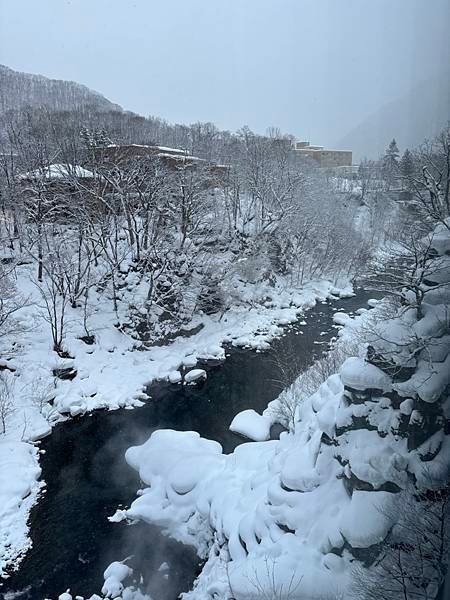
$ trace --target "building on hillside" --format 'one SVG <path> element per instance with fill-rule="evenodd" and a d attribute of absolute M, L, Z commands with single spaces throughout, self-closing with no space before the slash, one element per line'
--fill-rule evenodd
<path fill-rule="evenodd" d="M 94 151 L 96 159 L 102 161 L 119 165 L 124 163 L 134 158 L 143 158 L 149 156 L 157 156 L 163 158 L 171 157 L 175 160 L 180 160 L 188 156 L 187 152 L 181 149 L 170 148 L 162 146 L 135 144 L 109 144 L 111 145 L 95 147 Z M 191 157 L 195 159 L 197 157 Z"/>
<path fill-rule="evenodd" d="M 54 183 L 58 183 L 70 181 L 74 178 L 84 180 L 89 180 L 95 178 L 94 173 L 79 165 L 63 164 L 50 164 L 19 175 L 18 179 L 25 182 L 44 181 Z"/>
<path fill-rule="evenodd" d="M 193 155 L 182 149 L 156 145 L 126 144 L 113 144 L 103 147 L 99 147 L 95 149 L 95 156 L 102 161 L 119 165 L 124 163 L 133 158 L 142 158 L 151 156 L 159 158 L 164 164 L 173 169 L 180 168 L 184 166 L 204 166 L 216 174 L 223 173 L 227 173 L 230 168 L 226 165 L 220 165 L 213 161 L 209 161 Z"/>
<path fill-rule="evenodd" d="M 57 220 L 61 217 L 65 217 L 79 205 L 83 198 L 90 199 L 95 196 L 92 192 L 101 182 L 99 177 L 91 171 L 79 165 L 52 163 L 18 175 L 17 178 L 22 198 L 26 205 L 32 206 L 40 202 L 45 205 L 44 216 L 46 220 Z"/>
<path fill-rule="evenodd" d="M 17 179 L 22 190 L 26 195 L 31 196 L 35 195 L 44 191 L 48 197 L 60 195 L 68 195 L 81 192 L 79 190 L 90 188 L 98 181 L 98 177 L 91 171 L 79 165 L 52 163 L 18 175 Z"/>
<path fill-rule="evenodd" d="M 336 150 L 326 149 L 322 146 L 312 145 L 307 141 L 297 141 L 293 143 L 295 152 L 307 158 L 310 158 L 316 162 L 319 167 L 324 168 L 351 167 L 352 165 L 352 152 L 345 150 Z"/>
<path fill-rule="evenodd" d="M 186 150 L 156 145 L 130 144 L 112 144 L 107 146 L 95 148 L 94 152 L 96 160 L 106 165 L 125 166 L 127 162 L 133 159 L 144 159 L 147 157 L 153 157 L 157 158 L 170 169 L 175 171 L 187 168 L 199 169 L 203 169 L 208 175 L 205 179 L 207 187 L 222 187 L 226 183 L 230 169 L 230 165 L 223 165 L 189 154 Z"/>

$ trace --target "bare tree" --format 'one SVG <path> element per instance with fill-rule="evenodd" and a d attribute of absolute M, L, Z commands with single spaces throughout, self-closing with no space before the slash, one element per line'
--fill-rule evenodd
<path fill-rule="evenodd" d="M 29 299 L 22 296 L 17 290 L 12 277 L 14 270 L 14 265 L 4 265 L 0 264 L 0 338 L 12 335 L 16 335 L 24 330 L 24 325 L 15 317 L 19 311 L 30 303 Z"/>
<path fill-rule="evenodd" d="M 279 422 L 291 431 L 295 430 L 295 422 L 298 406 L 306 399 L 316 392 L 320 386 L 332 375 L 338 372 L 344 361 L 350 356 L 358 355 L 360 346 L 364 343 L 361 339 L 357 339 L 353 342 L 340 342 L 326 352 L 310 366 L 305 369 L 298 358 L 294 353 L 277 354 L 273 357 L 280 375 L 277 381 L 283 391 L 277 399 L 271 403 L 270 412 Z"/>
<path fill-rule="evenodd" d="M 447 264 L 445 259 L 436 258 L 431 250 L 433 243 L 433 233 L 428 231 L 420 225 L 413 228 L 409 228 L 398 236 L 397 241 L 390 246 L 388 256 L 376 256 L 373 261 L 369 264 L 367 276 L 362 279 L 369 288 L 397 298 L 404 304 L 416 308 L 418 320 L 423 317 L 422 304 L 426 295 L 431 291 L 448 284 L 447 281 L 441 281 L 441 274 L 445 274 Z"/>
<path fill-rule="evenodd" d="M 13 401 L 11 385 L 6 375 L 0 372 L 0 421 L 2 428 L 2 433 L 5 434 L 6 432 L 7 418 L 15 412 L 15 406 Z"/>
<path fill-rule="evenodd" d="M 33 405 L 37 407 L 40 413 L 42 413 L 44 408 L 52 396 L 52 392 L 55 390 L 51 383 L 49 383 L 46 377 L 37 376 L 32 382 L 30 387 L 27 392 L 30 399 Z"/>
<path fill-rule="evenodd" d="M 366 200 L 369 193 L 375 189 L 377 189 L 377 184 L 379 180 L 379 169 L 377 163 L 374 161 L 366 158 L 361 161 L 358 170 L 358 179 L 361 189 L 361 202 L 366 203 Z"/>
<path fill-rule="evenodd" d="M 253 231 L 257 234 L 262 234 L 268 231 L 273 231 L 283 219 L 287 218 L 294 208 L 296 195 L 304 180 L 304 176 L 297 163 L 296 158 L 293 153 L 291 139 L 287 137 L 266 138 L 256 135 L 247 128 L 243 128 L 239 134 L 244 147 L 244 151 L 240 168 L 245 188 L 249 197 L 244 216 L 244 227 L 251 224 Z"/>
<path fill-rule="evenodd" d="M 48 262 L 42 282 L 38 280 L 34 282 L 40 294 L 42 301 L 42 315 L 44 320 L 48 322 L 50 326 L 53 345 L 53 350 L 61 356 L 65 354 L 63 347 L 63 343 L 65 335 L 67 307 L 70 301 L 69 287 L 67 281 L 67 269 L 63 261 L 70 260 L 70 257 L 55 253 Z"/>
<path fill-rule="evenodd" d="M 380 553 L 374 564 L 368 568 L 361 565 L 356 566 L 353 572 L 352 597 L 358 600 L 434 600 L 445 579 L 448 567 L 448 558 L 450 538 L 450 517 L 449 510 L 450 488 L 448 486 L 438 489 L 432 489 L 421 492 L 413 489 L 402 491 L 395 509 L 390 510 L 388 516 L 396 524 L 382 545 Z"/>
<path fill-rule="evenodd" d="M 253 594 L 246 596 L 251 600 L 294 600 L 301 596 L 301 584 L 303 576 L 298 574 L 296 570 L 292 572 L 291 577 L 287 580 L 280 580 L 277 575 L 277 567 L 278 561 L 272 557 L 266 556 L 264 559 L 264 570 L 258 571 L 255 566 L 252 574 L 247 576 L 248 582 L 254 590 Z M 226 562 L 226 573 L 230 590 L 233 598 L 239 597 L 234 590 L 231 582 L 230 571 L 230 561 Z"/>
<path fill-rule="evenodd" d="M 401 176 L 405 186 L 411 192 L 414 204 L 427 219 L 433 222 L 439 222 L 448 228 L 447 218 L 450 214 L 450 124 L 433 140 L 424 144 L 414 152 L 412 161 L 415 168 L 410 168 L 405 172 Z"/>
<path fill-rule="evenodd" d="M 211 174 L 207 165 L 192 163 L 187 156 L 184 161 L 177 165 L 175 177 L 174 198 L 177 207 L 176 212 L 179 222 L 180 238 L 180 248 L 184 247 L 187 237 L 195 234 L 208 225 L 208 216 L 211 211 L 212 203 L 210 179 L 211 179 Z"/>

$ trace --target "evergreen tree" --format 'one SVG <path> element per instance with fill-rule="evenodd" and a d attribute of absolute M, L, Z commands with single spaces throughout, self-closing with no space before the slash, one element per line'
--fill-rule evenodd
<path fill-rule="evenodd" d="M 105 147 L 112 143 L 110 138 L 109 138 L 105 129 L 101 129 L 91 130 L 84 126 L 83 126 L 80 132 L 80 137 L 84 145 L 88 148 L 101 147 Z"/>
<path fill-rule="evenodd" d="M 407 180 L 413 176 L 415 168 L 413 156 L 411 152 L 407 149 L 406 149 L 400 161 L 399 166 L 401 176 Z"/>
<path fill-rule="evenodd" d="M 85 126 L 83 126 L 80 131 L 80 137 L 82 141 L 86 148 L 91 148 L 94 144 L 93 135 L 91 131 Z"/>
<path fill-rule="evenodd" d="M 94 132 L 94 136 L 95 146 L 98 147 L 105 147 L 111 144 L 111 140 L 104 129 L 98 129 Z"/>
<path fill-rule="evenodd" d="M 398 175 L 399 161 L 399 152 L 397 144 L 395 139 L 393 139 L 386 150 L 385 154 L 383 158 L 383 174 L 389 189 L 394 181 L 396 176 Z"/>
<path fill-rule="evenodd" d="M 404 201 L 410 205 L 412 200 L 413 180 L 414 175 L 415 171 L 415 165 L 414 158 L 411 152 L 407 149 L 406 149 L 400 161 L 399 165 L 399 169 L 401 178 L 402 192 L 401 196 Z"/>

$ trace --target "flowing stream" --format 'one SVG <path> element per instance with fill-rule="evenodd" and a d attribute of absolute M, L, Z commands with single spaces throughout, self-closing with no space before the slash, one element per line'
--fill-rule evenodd
<path fill-rule="evenodd" d="M 207 364 L 208 378 L 203 385 L 186 387 L 161 383 L 149 387 L 150 400 L 142 407 L 134 410 L 98 411 L 57 425 L 50 436 L 41 442 L 42 456 L 42 477 L 46 483 L 46 490 L 31 513 L 30 522 L 33 545 L 18 569 L 0 587 L 4 597 L 37 600 L 54 599 L 69 587 L 73 595 L 87 596 L 101 591 L 103 571 L 110 562 L 133 556 L 129 563 L 142 578 L 142 589 L 148 590 L 155 600 L 171 600 L 190 588 L 200 568 L 199 560 L 194 551 L 163 536 L 157 528 L 141 523 L 132 526 L 121 523 L 110 523 L 107 518 L 119 507 L 127 507 L 134 498 L 139 485 L 138 477 L 125 463 L 124 454 L 127 447 L 144 442 L 155 429 L 166 428 L 198 431 L 202 436 L 219 441 L 227 454 L 245 440 L 229 431 L 228 427 L 235 414 L 249 407 L 261 412 L 290 382 L 280 371 L 280 362 L 295 362 L 296 372 L 290 370 L 290 379 L 307 367 L 327 349 L 329 341 L 336 333 L 332 319 L 334 312 L 340 310 L 350 313 L 361 307 L 367 307 L 366 300 L 374 294 L 359 290 L 353 298 L 318 304 L 303 315 L 307 325 L 295 324 L 264 353 L 228 347 L 226 361 L 219 365 Z M 157 571 L 162 562 L 168 563 L 169 570 Z"/>

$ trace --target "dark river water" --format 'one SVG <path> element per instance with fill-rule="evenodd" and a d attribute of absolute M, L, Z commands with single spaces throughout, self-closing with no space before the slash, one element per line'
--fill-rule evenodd
<path fill-rule="evenodd" d="M 308 366 L 327 349 L 328 343 L 336 333 L 332 320 L 335 310 L 351 313 L 361 307 L 367 307 L 366 302 L 374 294 L 360 290 L 354 298 L 319 304 L 304 314 L 305 325 L 295 325 L 272 344 L 271 349 L 263 353 L 233 348 L 228 349 L 226 361 L 220 365 L 207 365 L 208 380 L 199 386 L 182 387 L 163 383 L 152 386 L 148 389 L 151 399 L 142 407 L 134 410 L 100 411 L 56 425 L 51 436 L 42 441 L 42 476 L 46 484 L 46 491 L 31 512 L 30 522 L 33 545 L 18 569 L 0 585 L 0 595 L 23 600 L 55 599 L 69 587 L 72 594 L 86 597 L 100 592 L 103 582 L 102 572 L 111 561 L 133 556 L 129 563 L 141 579 L 141 589 L 148 590 L 155 600 L 173 599 L 191 587 L 200 566 L 194 551 L 164 537 L 157 528 L 144 524 L 110 523 L 107 518 L 119 507 L 129 505 L 139 487 L 138 477 L 125 463 L 124 453 L 129 446 L 143 443 L 155 429 L 166 428 L 198 431 L 202 436 L 219 441 L 227 454 L 245 440 L 229 431 L 229 425 L 235 414 L 249 407 L 261 412 L 296 375 Z M 169 571 L 157 571 L 163 561 L 169 564 Z M 280 368 L 280 364 L 288 365 L 287 371 Z"/>

